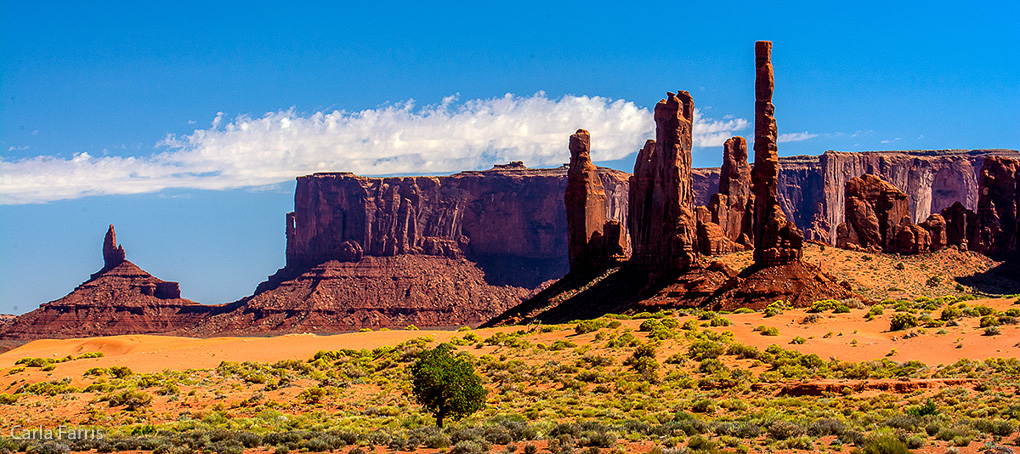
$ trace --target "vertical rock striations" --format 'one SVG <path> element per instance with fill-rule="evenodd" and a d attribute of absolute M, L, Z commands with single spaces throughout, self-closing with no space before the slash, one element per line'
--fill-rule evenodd
<path fill-rule="evenodd" d="M 567 219 L 568 253 L 571 272 L 596 270 L 609 262 L 611 256 L 623 256 L 626 246 L 623 242 L 625 238 L 617 220 L 607 225 L 606 194 L 597 170 L 590 159 L 590 133 L 580 128 L 576 133 L 570 136 L 569 147 L 571 156 L 564 199 L 566 208 Z"/>
<path fill-rule="evenodd" d="M 772 101 L 774 87 L 773 70 L 771 62 L 771 41 L 758 41 L 755 47 L 756 80 L 755 87 L 755 163 L 752 173 L 752 189 L 755 199 L 754 250 L 754 263 L 760 267 L 774 266 L 800 261 L 803 236 L 800 230 L 791 222 L 787 220 L 778 200 L 778 169 L 777 129 Z"/>
<path fill-rule="evenodd" d="M 655 106 L 656 141 L 649 140 L 638 155 L 634 173 L 630 181 L 630 212 L 628 217 L 633 251 L 632 259 L 635 263 L 652 269 L 664 271 L 683 271 L 700 264 L 697 251 L 696 226 L 693 210 L 694 195 L 691 174 L 691 158 L 693 117 L 694 105 L 689 92 L 681 91 L 675 94 L 671 92 Z"/>

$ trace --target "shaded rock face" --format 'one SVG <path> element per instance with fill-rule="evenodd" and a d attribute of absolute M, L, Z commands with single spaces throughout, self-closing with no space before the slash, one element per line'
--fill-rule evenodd
<path fill-rule="evenodd" d="M 779 166 L 777 140 L 778 135 L 774 112 L 774 106 L 771 101 L 774 89 L 773 71 L 771 61 L 771 41 L 758 41 L 755 47 L 756 67 L 755 100 L 755 165 L 751 172 L 755 211 L 754 238 L 754 264 L 760 267 L 775 266 L 793 262 L 799 262 L 801 258 L 802 234 L 795 224 L 787 220 L 778 200 L 778 184 Z"/>
<path fill-rule="evenodd" d="M 597 170 L 590 159 L 590 135 L 587 130 L 580 129 L 570 137 L 569 148 L 571 156 L 564 199 L 567 217 L 567 231 L 570 267 L 571 272 L 597 270 L 607 265 L 616 257 L 622 259 L 626 250 L 626 238 L 618 221 L 610 221 L 612 225 L 607 224 L 606 194 Z"/>
<path fill-rule="evenodd" d="M 449 176 L 433 177 L 372 178 L 346 173 L 323 173 L 298 178 L 295 196 L 295 211 L 287 216 L 287 269 L 300 271 L 330 260 L 353 261 L 360 247 L 360 256 L 428 255 L 456 258 L 466 257 L 482 266 L 490 283 L 531 288 L 567 273 L 569 252 L 564 194 L 568 182 L 567 168 L 547 169 L 530 169 L 519 164 L 476 172 L 464 172 Z M 597 174 L 605 193 L 605 218 L 626 225 L 628 197 L 628 174 L 598 167 Z"/>
<path fill-rule="evenodd" d="M 681 91 L 675 94 L 671 92 L 657 104 L 654 110 L 654 117 L 656 124 L 656 141 L 649 140 L 638 154 L 634 173 L 630 179 L 629 229 L 631 237 L 632 262 L 653 269 L 667 271 L 682 271 L 698 264 L 696 225 L 693 210 L 694 193 L 691 177 L 691 153 L 694 103 L 688 92 Z"/>
<path fill-rule="evenodd" d="M 366 256 L 356 262 L 328 261 L 305 270 L 284 280 L 272 288 L 237 303 L 178 333 L 198 336 L 301 332 L 333 333 L 367 328 L 416 326 L 442 327 L 475 326 L 503 312 L 530 295 L 530 290 L 506 286 L 492 286 L 486 283 L 484 273 L 472 262 L 465 259 L 423 254 L 407 254 L 385 257 Z"/>
<path fill-rule="evenodd" d="M 1018 205 L 1020 205 L 1020 188 L 1017 183 L 1020 176 L 1020 161 L 1001 157 L 988 157 L 984 161 L 980 174 L 979 183 L 980 190 L 975 219 L 975 229 L 970 240 L 970 249 L 996 256 L 1017 251 L 1018 213 Z"/>
<path fill-rule="evenodd" d="M 104 268 L 63 298 L 41 305 L 39 309 L 17 317 L 0 331 L 0 338 L 27 340 L 31 339 L 121 335 L 139 333 L 169 333 L 198 323 L 219 307 L 206 306 L 181 298 L 178 283 L 157 279 L 126 259 L 122 247 L 117 245 L 112 225 L 107 233 L 103 246 Z"/>
<path fill-rule="evenodd" d="M 974 236 L 976 216 L 974 212 L 965 208 L 962 203 L 957 202 L 942 210 L 942 216 L 945 220 L 946 224 L 946 240 L 948 245 L 955 245 L 964 250 L 969 250 L 969 239 Z"/>

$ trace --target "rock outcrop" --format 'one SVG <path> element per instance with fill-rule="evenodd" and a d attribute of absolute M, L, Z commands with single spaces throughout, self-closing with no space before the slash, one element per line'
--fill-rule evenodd
<path fill-rule="evenodd" d="M 778 135 L 772 100 L 774 88 L 773 70 L 771 62 L 771 41 L 758 41 L 755 47 L 756 80 L 755 87 L 755 164 L 751 172 L 752 190 L 754 197 L 754 261 L 756 266 L 767 267 L 800 261 L 803 235 L 793 222 L 788 221 L 779 203 L 778 188 L 779 165 L 777 141 Z"/>
<path fill-rule="evenodd" d="M 570 272 L 587 272 L 596 271 L 610 265 L 615 260 L 625 260 L 626 237 L 618 221 L 607 221 L 606 194 L 596 167 L 592 163 L 590 156 L 590 135 L 587 130 L 580 129 L 570 137 L 569 148 L 571 154 L 564 200 L 567 218 L 567 234 L 570 268 Z"/>
<path fill-rule="evenodd" d="M 846 222 L 838 226 L 837 247 L 846 249 L 896 252 L 897 231 L 901 225 L 911 225 L 908 196 L 894 186 L 874 175 L 867 174 L 850 180 L 845 184 L 845 216 Z"/>
<path fill-rule="evenodd" d="M 126 254 L 122 245 L 118 245 L 116 241 L 116 235 L 112 223 L 109 227 L 104 240 L 103 249 L 104 267 L 100 272 L 112 269 L 126 260 Z"/>
<path fill-rule="evenodd" d="M 123 247 L 117 245 L 113 226 L 109 227 L 103 246 L 104 268 L 63 298 L 42 305 L 36 310 L 17 317 L 0 331 L 0 339 L 30 340 L 28 339 L 104 336 L 144 333 L 170 333 L 197 324 L 219 308 L 218 306 L 206 306 L 181 298 L 178 283 L 157 279 L 125 258 Z"/>
<path fill-rule="evenodd" d="M 805 238 L 835 244 L 838 225 L 844 222 L 844 188 L 847 181 L 865 174 L 872 174 L 886 181 L 910 196 L 909 211 L 912 223 L 921 223 L 931 215 L 939 213 L 956 202 L 971 210 L 977 210 L 979 194 L 979 174 L 985 158 L 991 156 L 1000 156 L 1020 160 L 1020 155 L 1014 150 L 993 150 L 932 150 L 910 151 L 856 152 L 828 151 L 818 157 L 781 158 L 782 171 L 780 181 L 784 209 L 806 233 Z"/>
<path fill-rule="evenodd" d="M 649 140 L 638 154 L 633 175 L 630 179 L 629 230 L 631 236 L 632 262 L 656 270 L 671 272 L 686 270 L 699 265 L 699 256 L 697 252 L 696 224 L 693 211 L 694 194 L 691 179 L 691 157 L 694 104 L 689 92 L 681 91 L 675 94 L 671 92 L 655 106 L 656 140 Z"/>

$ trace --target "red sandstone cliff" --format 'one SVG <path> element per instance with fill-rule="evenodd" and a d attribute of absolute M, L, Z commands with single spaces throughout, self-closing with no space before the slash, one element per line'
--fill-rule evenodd
<path fill-rule="evenodd" d="M 490 283 L 532 288 L 547 280 L 559 278 L 568 271 L 567 219 L 563 196 L 567 183 L 567 168 L 529 169 L 517 163 L 486 171 L 464 172 L 448 176 L 424 177 L 369 178 L 346 173 L 321 173 L 299 178 L 295 195 L 295 211 L 287 217 L 287 268 L 306 268 L 330 260 L 341 260 L 352 242 L 360 246 L 365 256 L 393 256 L 402 254 L 465 257 L 481 265 Z M 599 167 L 598 174 L 604 186 L 606 218 L 626 224 L 628 173 Z"/>

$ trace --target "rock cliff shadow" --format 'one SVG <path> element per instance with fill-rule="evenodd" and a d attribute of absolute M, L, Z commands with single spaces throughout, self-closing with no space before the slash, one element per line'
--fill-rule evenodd
<path fill-rule="evenodd" d="M 569 270 L 569 265 L 567 257 L 547 258 L 540 259 L 501 255 L 474 255 L 467 258 L 474 261 L 484 273 L 487 285 L 502 286 L 506 285 L 533 289 L 551 280 L 561 279 Z"/>
<path fill-rule="evenodd" d="M 970 276 L 957 278 L 956 281 L 973 289 L 983 293 L 995 295 L 1010 295 L 1020 293 L 1020 258 L 1011 257 L 988 271 Z"/>

